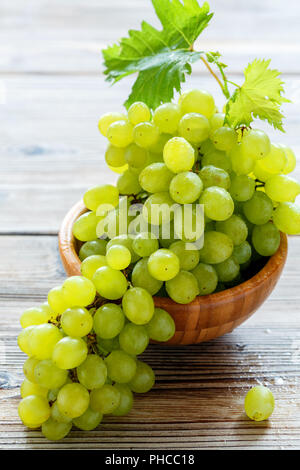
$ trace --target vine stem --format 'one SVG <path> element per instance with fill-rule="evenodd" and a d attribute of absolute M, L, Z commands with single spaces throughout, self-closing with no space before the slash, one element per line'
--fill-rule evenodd
<path fill-rule="evenodd" d="M 222 92 L 224 88 L 222 83 L 218 76 L 215 73 L 212 69 L 209 64 L 203 56 L 201 56 L 201 59 L 209 71 L 216 80 L 220 86 L 222 90 Z"/>

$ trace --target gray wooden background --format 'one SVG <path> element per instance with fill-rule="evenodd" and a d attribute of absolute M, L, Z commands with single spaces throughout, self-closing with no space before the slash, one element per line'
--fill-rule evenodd
<path fill-rule="evenodd" d="M 142 18 L 156 23 L 150 0 L 0 0 L 0 379 L 0 448 L 60 449 L 65 448 L 99 448 L 280 449 L 300 449 L 300 368 L 299 300 L 300 238 L 290 238 L 290 256 L 283 276 L 276 290 L 255 316 L 231 334 L 209 343 L 181 349 L 152 346 L 144 356 L 157 372 L 157 384 L 153 391 L 136 399 L 134 411 L 126 418 L 109 418 L 96 430 L 87 434 L 74 429 L 68 438 L 58 443 L 47 443 L 38 431 L 27 431 L 18 420 L 17 408 L 24 356 L 17 350 L 16 335 L 20 329 L 18 319 L 23 309 L 43 301 L 49 289 L 64 279 L 64 272 L 59 259 L 56 236 L 64 214 L 89 186 L 106 181 L 115 181 L 115 175 L 105 168 L 103 157 L 105 142 L 97 130 L 98 117 L 106 111 L 119 110 L 130 89 L 130 79 L 111 89 L 102 77 L 101 48 L 117 39 L 131 27 L 138 27 Z M 197 44 L 200 49 L 222 51 L 232 80 L 242 82 L 242 69 L 255 57 L 272 58 L 272 64 L 283 72 L 288 96 L 294 105 L 285 105 L 286 133 L 282 134 L 269 130 L 273 140 L 291 145 L 298 155 L 300 150 L 300 14 L 298 0 L 225 0 L 212 0 L 211 6 L 216 16 Z M 243 399 L 249 387 L 260 383 L 271 386 L 276 398 L 276 409 L 270 421 L 261 423 L 250 422 L 243 413 Z M 185 85 L 206 88 L 215 94 L 218 104 L 222 106 L 222 98 L 216 84 L 200 63 L 195 65 L 193 76 Z"/>

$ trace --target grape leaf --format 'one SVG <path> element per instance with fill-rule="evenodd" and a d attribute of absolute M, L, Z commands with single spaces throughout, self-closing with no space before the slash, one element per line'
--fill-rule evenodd
<path fill-rule="evenodd" d="M 108 80 L 114 83 L 131 74 L 138 73 L 137 79 L 133 86 L 131 94 L 125 104 L 128 108 L 134 101 L 144 101 L 150 108 L 154 109 L 161 103 L 170 101 L 174 95 L 174 90 L 180 91 L 181 85 L 185 80 L 186 74 L 191 74 L 191 64 L 201 57 L 202 52 L 193 52 L 192 47 L 194 42 L 207 25 L 213 16 L 209 11 L 209 5 L 205 2 L 201 8 L 197 0 L 151 0 L 162 26 L 162 30 L 158 30 L 146 22 L 142 23 L 141 30 L 130 30 L 128 37 L 121 39 L 119 43 L 109 47 L 103 51 L 105 68 L 104 72 Z"/>
<path fill-rule="evenodd" d="M 280 72 L 274 69 L 269 68 L 271 60 L 262 60 L 256 59 L 248 65 L 244 72 L 245 78 L 244 84 L 236 90 L 228 101 L 226 107 L 226 115 L 225 122 L 232 127 L 236 128 L 244 125 L 248 127 L 255 118 L 265 120 L 275 128 L 284 132 L 282 121 L 283 115 L 280 110 L 281 106 L 284 102 L 290 102 L 281 95 L 284 92 L 283 83 L 280 78 Z"/>

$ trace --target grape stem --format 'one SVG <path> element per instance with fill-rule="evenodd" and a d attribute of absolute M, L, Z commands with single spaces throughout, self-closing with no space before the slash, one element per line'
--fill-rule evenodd
<path fill-rule="evenodd" d="M 226 97 L 229 98 L 226 93 L 225 90 L 224 86 L 219 78 L 212 69 L 206 59 L 202 56 L 201 55 L 201 59 L 202 61 L 205 65 L 209 71 L 216 80 L 217 81 Z"/>

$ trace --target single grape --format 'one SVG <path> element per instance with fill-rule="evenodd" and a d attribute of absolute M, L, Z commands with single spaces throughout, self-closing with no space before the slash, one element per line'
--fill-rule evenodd
<path fill-rule="evenodd" d="M 107 266 L 107 263 L 106 256 L 100 255 L 93 255 L 86 258 L 85 258 L 81 264 L 81 272 L 84 277 L 90 280 L 92 280 L 92 279 L 94 275 L 97 270 L 98 269 L 104 266 Z"/>
<path fill-rule="evenodd" d="M 274 175 L 266 181 L 265 185 L 265 189 L 266 193 L 273 201 L 282 202 L 294 202 L 296 197 L 300 194 L 300 183 L 295 179 L 285 175 Z"/>
<path fill-rule="evenodd" d="M 120 349 L 119 341 L 119 337 L 117 336 L 111 339 L 104 339 L 97 336 L 97 346 L 100 353 L 106 355 L 111 352 L 111 351 Z"/>
<path fill-rule="evenodd" d="M 245 411 L 248 417 L 253 420 L 258 421 L 262 421 L 268 419 L 274 411 L 275 403 L 274 397 L 271 391 L 267 387 L 261 386 L 256 386 L 251 389 L 247 394 L 245 398 L 245 404 L 244 402 Z"/>
<path fill-rule="evenodd" d="M 127 385 L 123 384 L 119 384 L 117 383 L 116 382 L 115 387 L 120 393 L 120 401 L 118 407 L 114 410 L 112 414 L 115 416 L 123 416 L 128 414 L 132 408 L 133 404 L 133 395 L 130 389 Z"/>
<path fill-rule="evenodd" d="M 199 113 L 203 115 L 208 119 L 212 117 L 215 112 L 215 103 L 213 98 L 211 94 L 203 90 L 193 89 L 185 92 L 181 95 L 179 99 L 179 103 L 180 109 L 182 114 L 193 113 Z"/>
<path fill-rule="evenodd" d="M 178 105 L 171 103 L 166 103 L 161 105 L 156 109 L 154 113 L 153 118 L 155 124 L 159 129 L 161 133 L 175 134 L 178 128 L 179 123 L 181 116 L 180 110 Z"/>
<path fill-rule="evenodd" d="M 211 130 L 210 133 L 210 137 L 211 139 L 213 135 L 216 130 L 224 126 L 225 114 L 221 113 L 215 113 L 210 119 L 209 121 Z"/>
<path fill-rule="evenodd" d="M 100 412 L 92 410 L 90 407 L 79 417 L 73 419 L 73 424 L 78 428 L 85 431 L 90 431 L 98 427 L 98 426 L 102 420 L 103 415 Z"/>
<path fill-rule="evenodd" d="M 199 263 L 196 267 L 192 272 L 197 280 L 199 289 L 199 295 L 205 295 L 212 294 L 216 290 L 218 283 L 218 276 L 216 271 L 214 267 L 208 264 L 203 263 Z"/>
<path fill-rule="evenodd" d="M 57 397 L 57 402 L 58 408 L 61 414 L 67 417 L 72 419 L 81 416 L 87 409 L 89 405 L 90 399 L 88 390 L 82 385 L 78 383 L 71 383 L 63 386 L 60 390 Z"/>
<path fill-rule="evenodd" d="M 264 192 L 256 191 L 253 196 L 250 200 L 244 203 L 243 208 L 244 213 L 247 219 L 252 223 L 256 225 L 262 225 L 268 222 L 271 218 L 273 211 L 273 205 L 271 200 Z"/>
<path fill-rule="evenodd" d="M 170 194 L 173 200 L 178 203 L 183 204 L 189 204 L 195 202 L 199 197 L 201 193 L 203 188 L 203 184 L 200 178 L 196 173 L 190 172 L 182 172 L 173 177 L 170 183 Z"/>
<path fill-rule="evenodd" d="M 94 301 L 96 293 L 95 287 L 92 281 L 81 276 L 72 276 L 65 280 L 62 287 L 63 295 L 65 299 L 68 306 L 73 307 L 73 306 L 80 307 L 84 307 L 90 304 Z"/>
<path fill-rule="evenodd" d="M 255 226 L 252 235 L 252 243 L 256 251 L 262 256 L 271 256 L 276 253 L 279 247 L 280 243 L 280 233 L 278 229 L 272 222 L 268 222 L 267 224 Z"/>
<path fill-rule="evenodd" d="M 118 190 L 115 186 L 107 184 L 102 184 L 104 185 L 95 186 L 86 191 L 83 198 L 84 203 L 87 208 L 92 211 L 97 211 L 98 207 L 102 204 L 108 204 L 114 207 L 118 206 L 119 200 L 119 194 Z"/>
<path fill-rule="evenodd" d="M 61 413 L 59 410 L 58 405 L 56 400 L 52 405 L 51 408 L 51 419 L 58 423 L 71 423 L 72 419 L 62 414 Z M 58 390 L 59 392 L 59 389 Z"/>
<path fill-rule="evenodd" d="M 247 201 L 253 197 L 255 189 L 255 180 L 251 178 L 246 175 L 233 175 L 231 179 L 231 183 L 230 192 L 231 195 L 234 200 L 239 202 L 243 202 Z"/>
<path fill-rule="evenodd" d="M 102 414 L 111 414 L 117 409 L 120 404 L 121 398 L 121 394 L 117 387 L 106 383 L 103 387 L 92 390 L 90 396 L 90 406 L 92 410 L 98 412 Z"/>
<path fill-rule="evenodd" d="M 43 397 L 35 395 L 30 395 L 21 400 L 18 407 L 18 412 L 21 420 L 25 423 L 29 423 L 34 426 L 39 426 L 43 423 L 48 420 L 51 411 L 47 399 Z"/>
<path fill-rule="evenodd" d="M 287 161 L 285 166 L 282 172 L 284 173 L 282 174 L 288 174 L 292 172 L 293 172 L 296 167 L 296 158 L 295 154 L 292 149 L 286 146 L 282 145 L 279 146 L 284 150 L 284 151 L 287 158 Z"/>
<path fill-rule="evenodd" d="M 98 293 L 103 297 L 109 300 L 116 300 L 122 297 L 125 293 L 127 289 L 128 285 L 127 281 L 123 273 L 119 271 L 115 270 L 108 266 L 105 266 L 98 269 L 95 273 L 92 279 Z"/>
<path fill-rule="evenodd" d="M 168 294 L 171 299 L 180 304 L 187 304 L 193 301 L 199 293 L 198 283 L 197 280 L 193 274 L 187 271 L 182 270 L 178 273 L 176 277 L 166 282 L 166 289 Z"/>
<path fill-rule="evenodd" d="M 124 121 L 117 121 L 111 124 L 108 128 L 106 136 L 112 145 L 119 148 L 125 148 L 133 142 L 133 127 L 131 123 L 127 121 L 123 120 Z"/>
<path fill-rule="evenodd" d="M 200 261 L 206 264 L 218 264 L 224 261 L 229 258 L 232 254 L 234 245 L 231 239 L 226 235 L 222 233 L 215 231 L 210 231 L 205 234 L 204 246 L 200 251 Z"/>
<path fill-rule="evenodd" d="M 250 156 L 243 153 L 242 149 L 241 144 L 236 144 L 231 150 L 229 153 L 229 158 L 230 156 L 233 171 L 238 175 L 247 175 L 251 173 L 254 169 L 255 165 L 255 160 Z"/>
<path fill-rule="evenodd" d="M 30 334 L 29 341 L 31 355 L 40 360 L 51 359 L 54 348 L 58 342 L 62 339 L 63 335 L 61 331 L 57 327 L 52 324 L 43 324 L 35 326 Z"/>
<path fill-rule="evenodd" d="M 194 149 L 187 140 L 181 137 L 174 137 L 167 142 L 164 148 L 163 155 L 164 161 L 169 170 L 174 173 L 178 173 L 191 170 L 195 162 L 195 153 Z"/>
<path fill-rule="evenodd" d="M 79 251 L 79 257 L 81 261 L 82 261 L 91 256 L 98 255 L 102 255 L 102 256 L 106 254 L 106 249 L 107 241 L 102 239 L 96 239 L 98 240 L 94 240 L 87 242 L 85 242 L 81 247 Z"/>
<path fill-rule="evenodd" d="M 147 347 L 149 342 L 149 337 L 147 331 L 145 327 L 141 325 L 137 325 L 132 323 L 128 323 L 121 332 L 119 336 L 119 341 L 121 349 L 127 353 L 134 356 L 139 355 L 143 353 Z"/>
<path fill-rule="evenodd" d="M 233 256 L 237 262 L 241 265 L 246 263 L 251 259 L 252 251 L 251 245 L 246 241 L 245 241 L 239 245 L 234 247 L 233 254 Z"/>
<path fill-rule="evenodd" d="M 150 275 L 156 279 L 163 281 L 167 281 L 175 277 L 179 273 L 180 267 L 180 261 L 176 254 L 170 250 L 166 249 L 159 249 L 149 257 L 148 263 L 148 267 Z"/>
<path fill-rule="evenodd" d="M 32 356 L 30 341 L 30 337 L 32 332 L 36 327 L 37 326 L 30 326 L 22 330 L 17 339 L 18 345 L 21 350 L 22 351 L 29 356 Z"/>
<path fill-rule="evenodd" d="M 46 389 L 50 389 L 59 388 L 64 385 L 66 381 L 69 373 L 65 370 L 59 369 L 49 358 L 48 360 L 43 360 L 39 362 L 36 366 L 34 370 L 34 378 L 36 383 L 46 388 Z"/>
<path fill-rule="evenodd" d="M 234 209 L 234 204 L 232 199 L 229 193 L 224 188 L 213 186 L 204 190 L 199 200 L 199 203 L 204 205 L 204 212 L 206 216 L 213 220 L 222 221 L 230 218 L 233 213 Z"/>
<path fill-rule="evenodd" d="M 238 263 L 235 258 L 232 256 L 223 262 L 214 266 L 216 270 L 218 276 L 218 280 L 221 282 L 229 282 L 235 279 L 238 275 L 240 271 L 240 268 Z"/>
<path fill-rule="evenodd" d="M 155 381 L 155 375 L 152 369 L 149 365 L 144 362 L 137 360 L 136 363 L 136 371 L 135 375 L 131 381 L 128 385 L 133 392 L 138 393 L 146 393 L 153 388 Z"/>
<path fill-rule="evenodd" d="M 51 418 L 50 417 L 47 421 L 42 424 L 42 432 L 45 437 L 49 440 L 53 441 L 60 440 L 67 436 L 69 433 L 72 427 L 72 423 L 60 423 L 56 421 Z"/>
<path fill-rule="evenodd" d="M 137 262 L 133 269 L 132 274 L 131 281 L 134 287 L 140 287 L 147 290 L 151 295 L 155 295 L 161 288 L 163 284 L 163 282 L 152 277 L 149 272 L 148 265 L 148 257 L 145 257 Z"/>
<path fill-rule="evenodd" d="M 140 169 L 144 167 L 146 165 L 148 157 L 148 151 L 140 147 L 133 143 L 125 149 L 125 162 L 129 165 L 131 169 Z"/>
<path fill-rule="evenodd" d="M 248 234 L 248 228 L 246 224 L 242 218 L 237 215 L 233 214 L 230 218 L 225 221 L 219 222 L 216 223 L 216 230 L 225 234 L 231 238 L 235 246 L 237 246 L 247 240 Z"/>
<path fill-rule="evenodd" d="M 129 107 L 128 112 L 128 117 L 133 126 L 143 122 L 150 121 L 151 117 L 151 113 L 148 107 L 145 103 L 139 101 L 134 103 Z"/>
<path fill-rule="evenodd" d="M 211 139 L 218 150 L 229 152 L 237 142 L 237 134 L 234 129 L 232 129 L 228 127 L 221 127 L 217 129 L 216 129 L 212 135 Z"/>
<path fill-rule="evenodd" d="M 65 298 L 62 290 L 62 286 L 58 286 L 51 289 L 48 294 L 48 302 L 52 310 L 57 314 L 62 314 L 69 306 Z"/>
<path fill-rule="evenodd" d="M 110 113 L 107 113 L 101 116 L 100 121 L 99 119 L 98 127 L 101 133 L 104 137 L 106 137 L 109 126 L 113 123 L 119 121 L 123 121 L 127 119 L 126 115 L 118 112 L 114 112 Z"/>
<path fill-rule="evenodd" d="M 224 170 L 211 165 L 207 165 L 202 168 L 199 173 L 204 189 L 213 186 L 223 187 L 227 191 L 230 187 L 230 177 L 228 173 Z"/>
<path fill-rule="evenodd" d="M 153 163 L 145 167 L 141 172 L 139 176 L 139 182 L 142 188 L 146 191 L 152 193 L 164 192 L 169 190 L 169 186 L 174 174 L 169 170 L 165 164 L 161 162 L 156 162 L 158 163 Z"/>
<path fill-rule="evenodd" d="M 23 367 L 23 371 L 25 376 L 30 382 L 34 382 L 35 379 L 34 374 L 34 370 L 36 366 L 39 362 L 39 360 L 35 358 L 31 357 L 30 357 L 24 362 Z"/>
<path fill-rule="evenodd" d="M 125 153 L 125 149 L 123 148 L 114 147 L 113 145 L 109 144 L 105 153 L 105 160 L 108 166 L 114 168 L 118 168 L 122 167 L 126 165 Z"/>
<path fill-rule="evenodd" d="M 275 175 L 264 168 L 263 168 L 262 164 L 262 160 L 259 160 L 255 162 L 255 166 L 253 172 L 254 175 L 258 180 L 262 182 L 265 182 L 271 177 Z"/>
<path fill-rule="evenodd" d="M 175 328 L 175 323 L 173 319 L 169 313 L 164 310 L 160 308 L 155 308 L 154 315 L 151 320 L 146 326 L 149 337 L 153 340 L 161 342 L 166 342 L 170 340 L 174 336 L 176 327 Z"/>
<path fill-rule="evenodd" d="M 282 173 L 288 162 L 286 154 L 283 148 L 279 145 L 275 144 L 271 144 L 271 149 L 267 156 L 260 161 L 260 165 L 262 169 L 269 172 L 269 173 L 276 174 Z"/>
<path fill-rule="evenodd" d="M 194 249 L 190 246 L 184 242 L 180 240 L 180 241 L 175 242 L 170 246 L 170 250 L 175 253 L 178 258 L 180 262 L 180 270 L 190 271 L 196 267 L 199 262 L 200 257 L 199 250 Z"/>
<path fill-rule="evenodd" d="M 129 265 L 131 262 L 131 253 L 128 248 L 122 245 L 112 245 L 107 251 L 106 257 L 107 263 L 112 269 L 121 270 L 126 269 Z"/>
<path fill-rule="evenodd" d="M 157 225 L 167 224 L 173 219 L 174 215 L 173 207 L 174 203 L 168 192 L 160 192 L 150 195 L 146 200 L 143 206 L 142 213 L 143 218 L 148 224 Z"/>
<path fill-rule="evenodd" d="M 300 234 L 300 206 L 294 203 L 285 202 L 280 204 L 275 210 L 273 214 L 273 221 L 277 228 L 281 231 L 287 234 L 291 235 L 295 235 Z"/>
<path fill-rule="evenodd" d="M 162 156 L 164 147 L 169 140 L 174 136 L 170 134 L 160 134 L 157 141 L 152 145 L 149 148 L 148 158 L 149 164 L 156 162 L 163 162 L 163 158 Z"/>
<path fill-rule="evenodd" d="M 69 309 L 68 309 L 62 314 L 61 319 L 61 326 L 63 330 L 68 336 L 77 337 L 83 337 L 89 334 L 93 326 L 93 318 L 90 314 L 88 310 L 84 308 L 74 307 Z"/>
<path fill-rule="evenodd" d="M 159 243 L 156 237 L 151 233 L 147 232 L 147 233 L 143 232 L 138 234 L 137 235 L 133 241 L 132 246 L 133 249 L 137 255 L 142 257 L 146 257 L 150 256 L 153 252 L 157 251 L 159 247 Z"/>
<path fill-rule="evenodd" d="M 154 313 L 154 304 L 153 299 L 149 292 L 143 288 L 137 287 L 133 287 L 128 290 L 124 295 L 122 300 L 122 304 L 123 310 L 127 318 L 133 323 L 138 325 L 142 325 L 148 323 L 151 319 Z"/>
<path fill-rule="evenodd" d="M 143 148 L 148 149 L 152 147 L 158 141 L 159 137 L 159 131 L 157 127 L 153 124 L 149 122 L 144 122 L 139 124 L 134 127 L 133 134 L 134 142 L 139 146 Z"/>
<path fill-rule="evenodd" d="M 266 133 L 260 130 L 256 129 L 251 129 L 244 133 L 242 138 L 241 145 L 242 154 L 255 160 L 259 160 L 265 157 L 270 153 L 271 149 L 271 143 L 269 138 Z"/>
<path fill-rule="evenodd" d="M 20 322 L 23 329 L 30 326 L 37 325 L 45 323 L 47 323 L 48 319 L 48 317 L 47 313 L 40 308 L 36 307 L 37 308 L 29 308 L 25 310 L 22 314 L 20 318 Z"/>
<path fill-rule="evenodd" d="M 26 398 L 28 396 L 33 396 L 33 395 L 42 397 L 47 398 L 48 393 L 48 389 L 43 386 L 36 383 L 30 381 L 26 378 L 25 378 L 21 385 L 20 389 L 20 393 L 22 398 Z"/>
<path fill-rule="evenodd" d="M 213 166 L 221 169 L 229 173 L 232 171 L 232 166 L 231 161 L 228 155 L 224 152 L 214 149 L 204 154 L 201 160 L 202 167 L 211 166 Z"/>
<path fill-rule="evenodd" d="M 135 263 L 139 258 L 139 257 L 135 252 L 133 249 L 133 240 L 131 236 L 127 234 L 124 234 L 117 236 L 110 240 L 107 245 L 107 251 L 111 246 L 116 245 L 122 245 L 126 247 L 130 251 L 131 255 L 132 262 Z"/>
<path fill-rule="evenodd" d="M 101 217 L 99 217 L 93 212 L 87 212 L 82 215 L 74 222 L 73 227 L 73 234 L 76 239 L 83 242 L 96 240 L 97 234 L 96 232 L 97 226 L 101 219 Z"/>
<path fill-rule="evenodd" d="M 205 141 L 209 137 L 210 129 L 210 125 L 208 119 L 204 116 L 200 114 L 194 113 L 184 114 L 179 123 L 179 135 L 185 139 L 192 144 L 198 145 Z"/>
<path fill-rule="evenodd" d="M 137 194 L 141 191 L 141 187 L 139 183 L 138 175 L 132 171 L 133 170 L 128 169 L 118 178 L 117 185 L 119 192 L 124 195 Z"/>
<path fill-rule="evenodd" d="M 122 330 L 124 326 L 125 322 L 125 317 L 123 312 L 120 306 L 112 303 L 106 303 L 97 310 L 94 316 L 94 330 L 97 335 L 98 336 L 104 339 L 111 339 L 117 336 Z"/>
<path fill-rule="evenodd" d="M 67 336 L 57 342 L 53 350 L 52 359 L 55 365 L 61 369 L 72 369 L 79 366 L 86 359 L 88 352 L 87 345 L 85 341 L 81 338 L 74 338 Z"/>
<path fill-rule="evenodd" d="M 80 364 L 76 369 L 79 382 L 87 389 L 90 390 L 102 387 L 105 383 L 107 376 L 107 369 L 105 364 L 102 358 L 97 355 L 93 354 L 89 354 L 83 363 Z"/>

